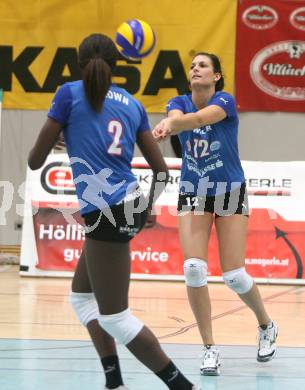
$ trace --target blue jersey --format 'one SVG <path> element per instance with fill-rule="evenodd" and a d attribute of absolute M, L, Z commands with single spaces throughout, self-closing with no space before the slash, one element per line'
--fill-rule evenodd
<path fill-rule="evenodd" d="M 134 191 L 137 186 L 136 178 L 131 170 L 131 163 L 138 132 L 150 130 L 146 112 L 141 104 L 125 90 L 112 84 L 107 94 L 101 113 L 94 112 L 86 98 L 82 80 L 63 84 L 56 94 L 48 114 L 52 118 L 59 122 L 63 127 L 63 132 L 72 169 L 76 191 L 80 205 L 80 211 L 82 215 L 92 211 L 114 205 L 123 199 L 127 193 Z"/>
<path fill-rule="evenodd" d="M 180 193 L 193 193 L 199 195 L 203 195 L 212 196 L 230 191 L 240 186 L 245 180 L 244 174 L 239 157 L 238 146 L 238 124 L 239 122 L 234 98 L 229 94 L 225 92 L 216 92 L 206 104 L 219 106 L 226 112 L 227 116 L 225 119 L 217 123 L 181 132 L 179 136 L 182 148 L 182 162 L 180 188 Z M 198 111 L 191 100 L 191 94 L 186 94 L 172 99 L 168 102 L 167 111 L 178 109 L 185 114 Z"/>

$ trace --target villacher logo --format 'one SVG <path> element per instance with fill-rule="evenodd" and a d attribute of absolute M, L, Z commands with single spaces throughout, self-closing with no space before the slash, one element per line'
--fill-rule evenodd
<path fill-rule="evenodd" d="M 280 99 L 292 101 L 301 101 L 305 100 L 305 41 L 290 41 L 284 41 L 276 42 L 261 49 L 253 58 L 250 65 L 250 74 L 253 81 L 258 88 L 269 95 Z"/>
<path fill-rule="evenodd" d="M 275 26 L 279 19 L 277 12 L 272 8 L 268 6 L 262 5 L 255 5 L 246 9 L 242 16 L 243 23 L 250 28 L 258 30 L 264 30 L 269 29 Z"/>
<path fill-rule="evenodd" d="M 293 27 L 300 30 L 305 31 L 305 7 L 301 7 L 294 10 L 291 14 L 289 20 Z"/>

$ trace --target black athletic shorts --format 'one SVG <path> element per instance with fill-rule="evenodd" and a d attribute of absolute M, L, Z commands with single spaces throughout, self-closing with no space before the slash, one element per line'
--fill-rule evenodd
<path fill-rule="evenodd" d="M 147 212 L 146 210 L 136 213 L 131 212 L 138 206 L 140 201 L 144 201 L 142 195 L 128 202 L 122 201 L 106 209 L 94 211 L 83 215 L 85 226 L 85 236 L 95 240 L 118 242 L 128 242 L 144 227 L 147 217 Z"/>
<path fill-rule="evenodd" d="M 216 196 L 196 196 L 196 194 L 186 193 L 181 193 L 179 194 L 177 210 L 178 210 L 178 214 L 191 211 L 198 212 L 198 214 L 204 214 L 204 212 L 215 213 L 216 217 L 233 215 L 236 214 L 241 214 L 249 217 L 249 209 L 247 192 L 245 182 L 240 187 L 224 194 Z"/>

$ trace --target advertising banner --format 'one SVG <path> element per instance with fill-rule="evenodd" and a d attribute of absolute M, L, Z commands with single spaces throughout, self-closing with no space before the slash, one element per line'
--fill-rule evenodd
<path fill-rule="evenodd" d="M 246 256 L 246 265 L 248 270 L 258 281 L 300 283 L 305 283 L 305 212 L 304 201 L 305 179 L 303 174 L 305 166 L 304 162 L 277 163 L 244 161 L 243 165 L 246 174 L 251 212 L 249 219 L 249 226 Z M 40 170 L 27 172 L 26 193 L 26 205 L 30 205 L 31 209 L 24 218 L 21 254 L 21 275 L 35 275 L 70 276 L 74 270 L 80 255 L 84 240 L 84 233 L 67 156 L 63 154 L 51 154 Z M 178 185 L 180 177 L 180 159 L 166 159 L 170 172 L 170 181 L 165 190 L 158 200 L 156 206 L 157 221 L 154 227 L 143 229 L 131 242 L 132 277 L 146 279 L 183 280 L 183 257 L 179 243 L 176 206 L 178 195 Z M 221 273 L 215 229 L 213 227 L 209 247 L 209 270 L 210 280 L 221 280 Z M 143 191 L 147 195 L 151 179 L 151 172 L 143 158 L 134 158 L 133 163 L 133 170 Z"/>
<path fill-rule="evenodd" d="M 185 0 L 180 4 L 162 0 L 149 1 L 103 0 L 62 1 L 58 0 L 39 1 L 33 0 L 22 1 L 6 0 L 1 2 L 0 23 L 0 86 L 5 92 L 5 108 L 42 110 L 48 109 L 58 85 L 81 78 L 77 60 L 77 49 L 83 38 L 93 33 L 103 33 L 114 39 L 118 26 L 126 20 L 137 18 L 144 20 L 152 26 L 156 36 L 156 46 L 149 56 L 138 62 L 129 61 L 123 58 L 118 63 L 113 81 L 118 85 L 125 88 L 141 102 L 149 112 L 164 112 L 167 101 L 174 96 L 184 93 L 188 88 L 188 70 L 193 56 L 196 52 L 211 51 L 221 56 L 227 79 L 226 88 L 228 92 L 233 93 L 234 77 L 235 37 L 237 0 L 225 0 L 219 1 L 209 0 L 201 1 Z"/>
<path fill-rule="evenodd" d="M 247 0 L 240 0 L 238 4 L 237 27 L 236 68 L 236 95 L 239 111 L 272 111 L 305 112 L 305 2 L 298 0 L 263 0 L 259 1 Z"/>

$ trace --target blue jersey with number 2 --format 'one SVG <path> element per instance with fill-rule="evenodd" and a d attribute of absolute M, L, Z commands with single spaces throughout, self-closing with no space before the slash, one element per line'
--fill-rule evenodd
<path fill-rule="evenodd" d="M 230 191 L 240 186 L 245 180 L 244 174 L 239 157 L 238 146 L 238 124 L 239 122 L 234 98 L 229 94 L 225 92 L 216 92 L 209 101 L 207 105 L 216 105 L 221 107 L 225 111 L 227 115 L 225 119 L 217 123 L 181 132 L 179 136 L 182 148 L 182 164 L 180 186 L 180 192 L 212 196 Z M 191 100 L 191 94 L 187 94 L 171 99 L 167 105 L 167 112 L 177 109 L 181 111 L 185 114 L 198 111 Z"/>
<path fill-rule="evenodd" d="M 76 190 L 80 205 L 80 211 L 82 215 L 92 211 L 114 205 L 125 197 L 127 192 L 132 192 L 137 186 L 136 178 L 131 170 L 131 163 L 138 132 L 150 130 L 147 115 L 142 105 L 125 90 L 114 85 L 108 91 L 101 113 L 96 113 L 91 107 L 86 99 L 82 81 L 75 81 L 62 85 L 55 96 L 48 114 L 49 117 L 59 122 L 63 127 L 63 132 L 72 169 Z"/>

